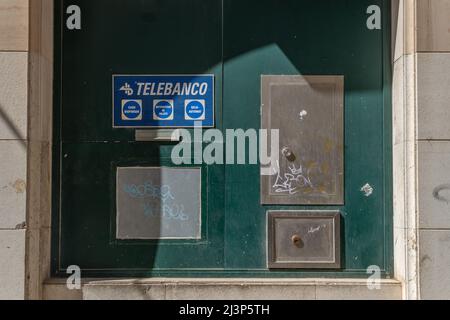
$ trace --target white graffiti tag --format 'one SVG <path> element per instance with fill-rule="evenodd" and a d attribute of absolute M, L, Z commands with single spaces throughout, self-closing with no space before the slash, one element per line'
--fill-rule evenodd
<path fill-rule="evenodd" d="M 277 193 L 287 193 L 291 195 L 298 193 L 300 188 L 308 187 L 313 188 L 313 184 L 312 184 L 308 174 L 304 175 L 303 167 L 296 168 L 295 164 L 288 166 L 289 172 L 281 174 L 278 161 L 277 163 L 278 171 L 277 178 L 273 187 Z"/>

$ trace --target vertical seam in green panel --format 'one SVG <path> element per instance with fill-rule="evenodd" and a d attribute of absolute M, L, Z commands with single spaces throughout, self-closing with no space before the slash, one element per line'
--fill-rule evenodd
<path fill-rule="evenodd" d="M 384 234 L 385 268 L 387 273 L 392 275 L 393 251 L 393 244 L 392 240 L 393 226 L 392 193 L 393 188 L 392 183 L 392 125 L 391 121 L 392 117 L 392 111 L 391 84 L 392 86 L 391 76 L 392 72 L 391 67 L 391 19 L 390 1 L 383 0 L 383 11 L 384 15 L 383 22 L 383 102 L 383 108 L 384 150 L 383 163 L 384 161 L 384 193 L 383 197 L 384 203 L 384 222 L 385 220 Z"/>

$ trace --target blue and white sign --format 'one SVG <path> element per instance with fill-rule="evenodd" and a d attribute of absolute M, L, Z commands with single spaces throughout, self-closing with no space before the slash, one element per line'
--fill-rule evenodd
<path fill-rule="evenodd" d="M 185 119 L 188 120 L 195 120 L 199 121 L 205 119 L 205 100 L 192 100 L 188 99 L 186 100 L 185 101 Z"/>
<path fill-rule="evenodd" d="M 194 127 L 196 122 L 201 122 L 201 127 L 214 127 L 214 75 L 113 75 L 113 128 L 183 128 Z"/>
<path fill-rule="evenodd" d="M 130 121 L 142 120 L 142 100 L 135 100 L 123 99 L 121 102 L 122 108 L 121 119 L 124 120 L 132 120 Z"/>
<path fill-rule="evenodd" d="M 169 100 L 155 100 L 157 99 L 153 100 L 153 119 L 156 120 L 173 120 L 174 116 L 174 101 L 173 99 Z"/>

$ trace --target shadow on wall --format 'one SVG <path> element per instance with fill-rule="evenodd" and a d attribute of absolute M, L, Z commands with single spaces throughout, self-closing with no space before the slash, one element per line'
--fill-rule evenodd
<path fill-rule="evenodd" d="M 8 114 L 7 114 L 2 105 L 0 105 L 0 117 L 9 129 L 13 134 L 16 139 L 20 141 L 20 143 L 24 149 L 26 149 L 26 145 L 25 138 L 15 124 Z"/>

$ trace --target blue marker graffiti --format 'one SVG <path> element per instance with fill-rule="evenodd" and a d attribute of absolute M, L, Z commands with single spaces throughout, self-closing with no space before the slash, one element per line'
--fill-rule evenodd
<path fill-rule="evenodd" d="M 185 221 L 189 220 L 189 215 L 184 212 L 185 209 L 183 204 L 177 204 L 171 191 L 171 187 L 167 185 L 157 186 L 153 185 L 150 181 L 140 185 L 130 184 L 123 185 L 123 191 L 131 197 L 138 199 L 152 198 L 161 201 L 153 202 L 146 202 L 142 205 L 144 216 L 151 218 L 155 218 L 160 217 L 166 219 Z"/>

